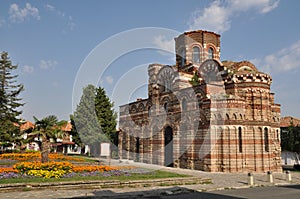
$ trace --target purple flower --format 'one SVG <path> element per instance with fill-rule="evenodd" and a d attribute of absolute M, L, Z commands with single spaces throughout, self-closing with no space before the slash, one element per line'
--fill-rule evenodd
<path fill-rule="evenodd" d="M 19 178 L 20 176 L 21 175 L 13 172 L 8 172 L 10 173 L 0 173 L 0 179 L 16 178 Z"/>

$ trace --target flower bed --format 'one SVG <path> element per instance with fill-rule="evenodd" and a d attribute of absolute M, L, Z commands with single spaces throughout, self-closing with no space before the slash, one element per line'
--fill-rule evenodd
<path fill-rule="evenodd" d="M 96 171 L 101 172 L 114 170 L 118 170 L 118 168 L 117 167 L 107 166 L 101 166 L 90 165 L 86 166 L 74 166 L 72 170 L 74 171 L 72 172 L 92 172 Z"/>
<path fill-rule="evenodd" d="M 40 177 L 49 178 L 59 178 L 65 174 L 68 173 L 72 172 L 73 165 L 71 163 L 67 162 L 51 162 L 47 163 L 35 162 L 22 162 L 14 165 L 13 168 L 14 169 L 23 174 Z"/>
<path fill-rule="evenodd" d="M 5 178 L 4 173 L 7 174 L 11 173 L 20 174 L 19 176 L 30 176 L 48 178 L 57 178 L 66 177 L 68 178 L 74 176 L 114 176 L 129 175 L 130 173 L 129 171 L 135 167 L 125 167 L 103 166 L 92 165 L 86 166 L 75 166 L 69 162 L 51 162 L 47 163 L 35 162 L 21 162 L 16 164 L 11 168 L 0 168 L 0 178 Z M 10 176 L 6 175 L 8 177 Z"/>
<path fill-rule="evenodd" d="M 81 163 L 77 163 L 80 161 L 84 161 L 84 159 L 80 158 L 65 156 L 61 154 L 49 154 L 50 159 L 53 162 L 43 163 L 37 161 L 41 159 L 41 154 L 39 152 L 29 153 L 9 153 L 0 155 L 0 160 L 4 162 L 9 161 L 13 164 L 5 164 L 4 167 L 0 167 L 0 179 L 19 178 L 63 178 L 82 177 L 97 176 L 101 177 L 122 176 L 128 176 L 138 174 L 150 174 L 149 170 L 139 170 L 138 168 L 130 166 L 121 166 L 89 165 L 76 165 Z M 70 162 L 71 160 L 74 161 L 75 165 Z"/>
<path fill-rule="evenodd" d="M 10 167 L 6 168 L 0 168 L 0 173 L 8 173 L 13 172 L 14 173 L 18 173 L 18 170 L 17 170 L 13 168 Z"/>
<path fill-rule="evenodd" d="M 46 163 L 36 162 L 22 162 L 14 165 L 13 168 L 17 170 L 22 173 L 25 173 L 30 170 L 55 170 L 53 171 L 60 170 L 71 171 L 73 167 L 73 166 L 71 163 L 67 162 L 50 162 Z"/>
<path fill-rule="evenodd" d="M 39 152 L 30 152 L 28 153 L 8 153 L 2 154 L 0 155 L 0 159 L 8 159 L 20 161 L 37 161 L 41 159 L 41 153 Z M 72 161 L 81 162 L 85 160 L 82 158 L 73 157 L 62 155 L 64 154 L 50 153 L 49 155 L 49 159 L 53 161 L 54 160 L 68 161 Z"/>
<path fill-rule="evenodd" d="M 28 161 L 37 160 L 41 158 L 41 154 L 39 153 L 5 153 L 0 155 L 0 159 L 8 159 L 20 161 Z"/>

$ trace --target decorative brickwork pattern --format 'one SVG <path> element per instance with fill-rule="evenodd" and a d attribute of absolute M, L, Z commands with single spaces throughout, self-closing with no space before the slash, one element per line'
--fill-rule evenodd
<path fill-rule="evenodd" d="M 119 154 L 121 159 L 129 159 L 145 163 L 200 170 L 212 172 L 254 172 L 281 171 L 280 129 L 280 105 L 274 103 L 274 94 L 269 91 L 273 79 L 269 75 L 259 71 L 253 64 L 247 61 L 237 62 L 225 61 L 220 63 L 220 35 L 210 32 L 199 30 L 185 33 L 175 38 L 176 46 L 176 65 L 172 66 L 156 64 L 149 65 L 148 70 L 149 79 L 147 99 L 139 99 L 135 102 L 120 106 L 119 137 Z M 199 78 L 199 85 L 192 86 L 189 82 L 196 71 Z M 212 49 L 213 59 L 209 59 L 208 48 Z M 195 46 L 199 47 L 200 51 L 193 50 Z M 201 56 L 197 60 L 194 56 Z"/>

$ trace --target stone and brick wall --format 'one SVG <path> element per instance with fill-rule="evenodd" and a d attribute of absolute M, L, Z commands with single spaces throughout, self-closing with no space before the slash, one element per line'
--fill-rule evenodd
<path fill-rule="evenodd" d="M 216 50 L 213 63 L 204 61 L 199 65 L 193 65 L 194 71 L 198 71 L 200 81 L 198 86 L 193 86 L 188 82 L 192 76 L 190 72 L 178 69 L 178 63 L 174 66 L 155 64 L 150 65 L 148 69 L 149 80 L 148 89 L 148 98 L 138 100 L 120 107 L 119 136 L 119 154 L 121 159 L 129 159 L 146 163 L 216 172 L 254 172 L 281 171 L 280 125 L 280 105 L 274 103 L 274 94 L 269 91 L 272 80 L 270 76 L 257 70 L 253 64 L 247 61 L 239 62 L 219 62 L 220 36 L 211 32 L 201 31 L 192 31 L 181 35 L 175 39 L 177 48 L 186 46 L 186 61 L 191 60 L 190 46 L 198 42 L 202 47 L 213 46 Z M 202 68 L 206 64 L 216 64 L 219 71 L 222 75 L 210 82 L 205 82 L 205 78 L 201 76 L 206 71 Z M 177 56 L 177 61 L 181 60 Z"/>

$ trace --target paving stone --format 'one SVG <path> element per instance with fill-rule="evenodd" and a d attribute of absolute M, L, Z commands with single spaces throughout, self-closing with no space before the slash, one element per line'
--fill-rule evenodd
<path fill-rule="evenodd" d="M 162 192 L 171 192 L 175 195 L 187 192 L 202 191 L 209 191 L 225 189 L 234 189 L 251 187 L 248 184 L 248 177 L 247 173 L 213 173 L 184 169 L 172 168 L 154 165 L 151 165 L 140 163 L 131 162 L 125 165 L 137 166 L 152 169 L 159 169 L 164 171 L 177 172 L 175 173 L 190 175 L 195 177 L 208 178 L 212 179 L 212 184 L 198 184 L 174 186 L 164 186 L 142 187 L 137 188 L 93 189 L 55 189 L 50 189 L 26 191 L 18 191 L 0 192 L 0 199 L 28 199 L 41 198 L 45 199 L 70 198 L 82 198 L 86 199 L 91 198 L 142 198 L 160 198 Z M 291 172 L 292 178 L 292 182 L 286 182 L 286 173 L 273 173 L 274 183 L 269 183 L 267 179 L 267 173 L 253 173 L 254 181 L 254 186 L 269 186 L 291 184 L 300 184 L 300 172 Z M 122 162 L 116 161 L 113 165 L 122 165 Z"/>

